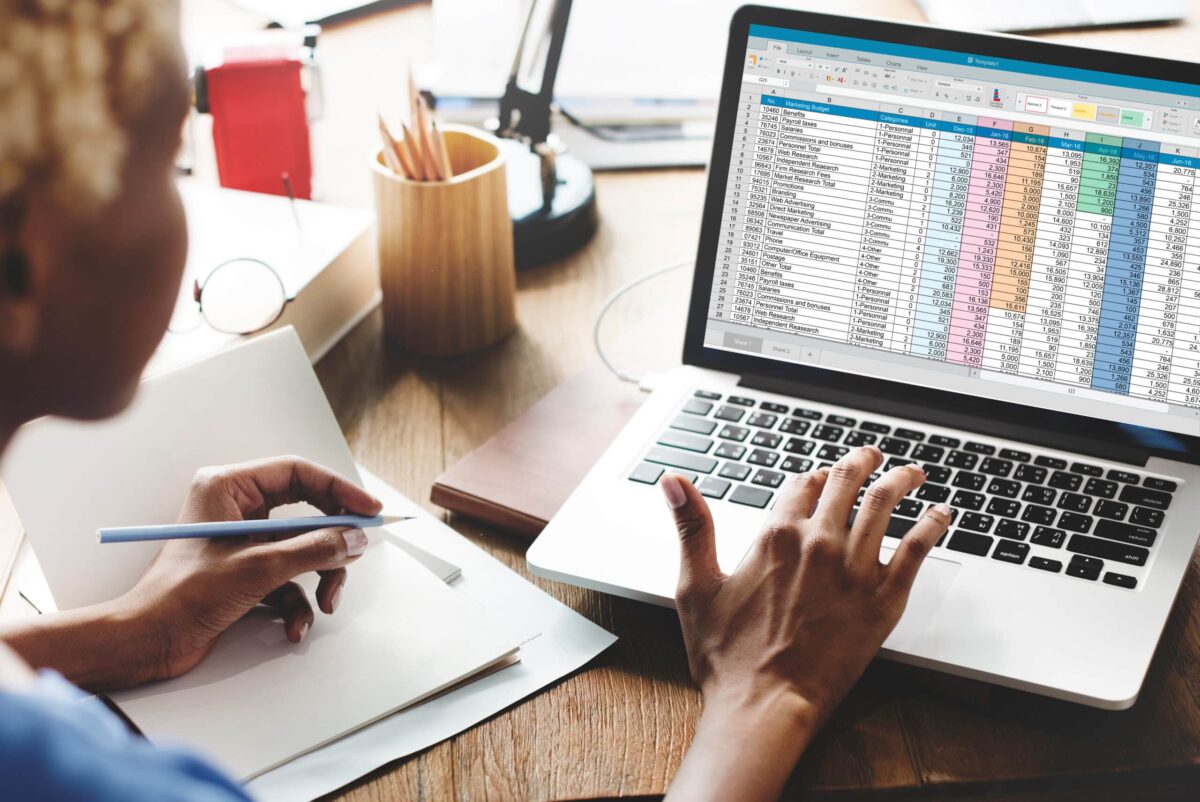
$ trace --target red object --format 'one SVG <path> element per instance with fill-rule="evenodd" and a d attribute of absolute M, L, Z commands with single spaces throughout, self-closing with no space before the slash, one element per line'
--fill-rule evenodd
<path fill-rule="evenodd" d="M 222 187 L 281 195 L 288 194 L 281 176 L 289 174 L 294 197 L 310 200 L 312 169 L 305 95 L 301 82 L 301 62 L 289 59 L 271 59 L 258 61 L 237 61 L 210 68 L 205 71 L 208 106 L 213 118 L 213 135 L 220 183 Z"/>

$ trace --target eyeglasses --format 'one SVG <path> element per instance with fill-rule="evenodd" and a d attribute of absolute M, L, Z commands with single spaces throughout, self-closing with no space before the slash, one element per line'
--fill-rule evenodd
<path fill-rule="evenodd" d="M 192 296 L 195 305 L 179 304 L 168 328 L 172 333 L 185 333 L 197 329 L 201 320 L 220 333 L 240 335 L 252 334 L 267 328 L 277 321 L 290 301 L 280 276 L 269 264 L 255 258 L 238 258 L 221 263 L 202 281 L 198 279 L 193 283 Z"/>

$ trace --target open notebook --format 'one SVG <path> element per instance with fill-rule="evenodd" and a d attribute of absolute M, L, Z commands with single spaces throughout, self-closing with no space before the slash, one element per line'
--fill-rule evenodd
<path fill-rule="evenodd" d="M 369 551 L 353 565 L 337 615 L 318 615 L 304 642 L 291 645 L 273 613 L 260 607 L 227 632 L 201 666 L 184 677 L 116 694 L 113 698 L 149 738 L 184 741 L 206 752 L 236 776 L 248 779 L 371 722 L 511 660 L 524 636 L 442 581 L 445 571 L 431 573 L 404 548 L 402 522 L 391 532 L 371 530 Z M 145 381 L 131 410 L 113 420 L 95 425 L 44 419 L 21 429 L 3 466 L 4 479 L 60 609 L 110 599 L 131 587 L 158 549 L 157 543 L 98 545 L 94 531 L 100 526 L 173 522 L 195 468 L 289 453 L 301 454 L 357 480 L 356 467 L 298 337 L 289 327 L 202 361 Z M 311 592 L 316 577 L 301 579 Z"/>

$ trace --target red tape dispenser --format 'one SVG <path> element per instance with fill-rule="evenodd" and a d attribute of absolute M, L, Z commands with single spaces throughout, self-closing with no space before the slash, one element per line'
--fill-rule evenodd
<path fill-rule="evenodd" d="M 289 194 L 281 175 L 289 175 L 291 194 L 300 199 L 312 198 L 312 166 L 308 120 L 317 118 L 312 109 L 320 103 L 319 76 L 315 61 L 317 26 L 308 26 L 302 31 L 275 30 L 258 33 L 255 40 L 225 47 L 220 64 L 197 67 L 195 81 L 197 111 L 210 114 L 220 185 L 227 188 L 282 195 Z"/>

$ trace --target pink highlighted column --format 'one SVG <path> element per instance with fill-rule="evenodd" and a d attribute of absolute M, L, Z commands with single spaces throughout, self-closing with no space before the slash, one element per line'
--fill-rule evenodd
<path fill-rule="evenodd" d="M 981 116 L 976 123 L 976 135 L 951 318 L 949 340 L 946 359 L 950 362 L 971 365 L 982 365 L 989 312 L 989 304 L 996 259 L 1012 135 L 1012 122 Z"/>

